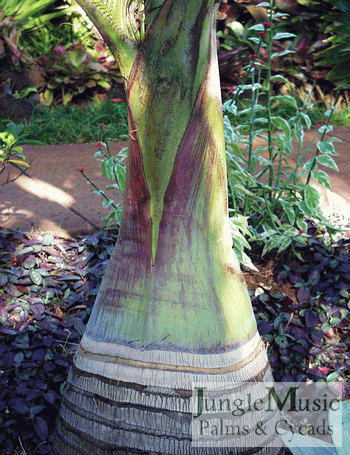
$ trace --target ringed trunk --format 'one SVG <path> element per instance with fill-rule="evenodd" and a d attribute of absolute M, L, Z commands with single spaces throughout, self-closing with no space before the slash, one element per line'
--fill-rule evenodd
<path fill-rule="evenodd" d="M 191 422 L 192 418 L 191 398 L 193 382 L 240 384 L 246 381 L 273 381 L 264 344 L 259 336 L 247 288 L 232 246 L 228 214 L 225 147 L 218 66 L 216 52 L 216 4 L 211 0 L 179 0 L 151 1 L 145 4 L 147 31 L 142 42 L 140 25 L 137 44 L 127 39 L 128 23 L 124 16 L 131 2 L 98 0 L 80 2 L 97 25 L 114 52 L 125 78 L 129 117 L 129 145 L 124 208 L 119 237 L 105 274 L 85 333 L 77 350 L 63 398 L 53 453 L 62 455 L 150 454 L 183 454 L 278 453 L 277 448 L 242 449 L 258 445 L 253 439 L 237 437 L 232 448 L 192 448 Z M 274 442 L 267 437 L 260 445 L 272 446 Z"/>

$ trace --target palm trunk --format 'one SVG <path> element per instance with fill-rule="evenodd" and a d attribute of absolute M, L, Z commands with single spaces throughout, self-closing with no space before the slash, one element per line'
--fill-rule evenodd
<path fill-rule="evenodd" d="M 129 110 L 129 147 L 123 219 L 117 243 L 104 277 L 85 333 L 76 354 L 63 400 L 53 452 L 60 455 L 139 453 L 173 455 L 228 453 L 225 448 L 191 449 L 191 399 L 193 382 L 238 383 L 245 381 L 273 381 L 264 345 L 258 333 L 246 284 L 233 251 L 228 218 L 225 150 L 215 32 L 217 8 L 213 0 L 165 0 L 162 5 L 153 0 L 146 17 L 149 28 L 143 42 L 137 46 L 132 65 L 118 59 L 127 80 L 126 88 Z M 112 33 L 91 2 L 83 2 L 110 44 Z M 244 438 L 237 438 L 236 448 L 245 444 Z M 260 453 L 277 453 L 278 449 L 263 449 Z M 133 48 L 123 34 L 128 50 Z M 241 449 L 233 449 L 231 453 L 243 453 Z M 117 1 L 115 10 L 123 10 Z"/>

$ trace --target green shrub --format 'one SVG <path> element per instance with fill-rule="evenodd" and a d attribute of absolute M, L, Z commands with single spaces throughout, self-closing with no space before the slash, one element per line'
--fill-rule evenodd
<path fill-rule="evenodd" d="M 18 175 L 12 178 L 10 178 L 8 173 L 6 180 L 0 183 L 0 187 L 13 182 L 25 172 L 30 166 L 30 164 L 26 162 L 26 158 L 24 154 L 22 144 L 42 144 L 38 141 L 31 141 L 27 139 L 25 134 L 23 134 L 23 124 L 17 125 L 8 122 L 6 129 L 0 133 L 0 175 L 4 173 L 8 165 L 13 166 L 18 171 Z"/>
<path fill-rule="evenodd" d="M 234 215 L 249 217 L 250 240 L 264 245 L 263 254 L 275 248 L 278 254 L 290 247 L 294 255 L 299 255 L 294 247 L 307 244 L 307 220 L 317 219 L 332 234 L 335 230 L 322 215 L 319 192 L 310 183 L 311 178 L 330 189 L 329 176 L 323 171 L 318 169 L 319 164 L 338 170 L 333 158 L 336 154 L 333 144 L 335 138 L 325 139 L 325 134 L 333 129 L 329 122 L 334 109 L 325 112 L 327 120 L 320 125 L 308 147 L 303 151 L 304 128 L 311 128 L 311 120 L 305 111 L 309 104 L 311 95 L 302 107 L 298 106 L 294 98 L 288 95 L 272 95 L 272 83 L 277 81 L 289 83 L 282 75 L 272 75 L 272 60 L 286 55 L 284 50 L 278 53 L 273 52 L 274 42 L 288 38 L 291 34 L 276 32 L 273 25 L 274 15 L 271 8 L 270 24 L 257 24 L 249 30 L 259 33 L 259 37 L 249 37 L 256 46 L 256 56 L 261 47 L 267 52 L 267 64 L 265 65 L 253 60 L 247 69 L 247 76 L 235 93 L 233 99 L 224 102 L 224 123 L 227 148 L 229 194 Z M 282 102 L 288 104 L 294 113 L 288 122 L 280 116 L 273 115 L 273 106 Z M 251 93 L 251 104 L 244 110 L 237 110 L 237 98 L 244 91 Z M 293 140 L 297 147 L 295 168 L 289 164 L 288 159 L 291 155 Z M 317 139 L 317 149 L 313 157 L 306 161 L 306 156 Z M 263 139 L 264 145 L 254 148 L 253 143 L 255 138 Z M 232 126 L 229 115 L 236 117 L 238 126 Z M 242 122 L 240 118 L 248 114 L 248 120 Z M 262 86 L 262 72 L 265 72 L 265 82 Z M 260 102 L 261 94 L 266 99 L 265 103 Z"/>
<path fill-rule="evenodd" d="M 338 89 L 345 88 L 350 88 L 350 50 L 349 46 L 350 34 L 350 3 L 343 0 L 325 0 L 336 8 L 329 14 L 324 16 L 324 20 L 330 21 L 328 30 L 331 35 L 326 41 L 331 45 L 317 55 L 321 59 L 318 64 L 321 65 L 327 65 L 331 67 L 330 71 L 327 75 L 327 79 L 336 81 Z"/>
<path fill-rule="evenodd" d="M 45 56 L 41 59 L 37 60 L 42 69 L 46 82 L 46 87 L 43 95 L 44 105 L 50 105 L 56 100 L 60 100 L 65 106 L 78 96 L 84 94 L 84 98 L 88 97 L 90 98 L 97 94 L 99 90 L 110 90 L 112 81 L 120 79 L 120 74 L 116 65 L 115 60 L 110 61 L 103 55 L 104 47 L 100 48 L 101 55 L 96 58 L 80 44 L 75 44 L 66 49 L 60 45 L 55 48 L 55 56 Z"/>

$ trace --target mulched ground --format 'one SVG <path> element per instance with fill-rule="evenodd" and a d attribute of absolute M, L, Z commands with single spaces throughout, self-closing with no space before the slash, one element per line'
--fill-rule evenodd
<path fill-rule="evenodd" d="M 59 411 L 61 396 L 75 349 L 84 331 L 103 275 L 117 238 L 117 230 L 104 230 L 74 239 L 58 238 L 50 234 L 36 236 L 0 228 L 0 454 L 50 454 L 55 421 Z M 344 396 L 350 399 L 350 296 L 350 239 L 343 237 L 327 244 L 310 222 L 308 248 L 299 249 L 304 261 L 284 259 L 284 264 L 271 255 L 261 260 L 261 248 L 253 244 L 252 259 L 259 269 L 259 273 L 244 271 L 261 335 L 267 344 L 275 381 L 302 381 L 310 380 L 343 381 Z"/>

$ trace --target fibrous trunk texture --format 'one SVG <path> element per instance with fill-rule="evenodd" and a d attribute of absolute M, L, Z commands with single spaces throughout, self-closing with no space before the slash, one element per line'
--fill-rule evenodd
<path fill-rule="evenodd" d="M 127 176 L 123 217 L 119 237 L 102 283 L 85 333 L 77 350 L 63 399 L 53 451 L 57 455 L 168 454 L 176 455 L 246 453 L 278 454 L 278 449 L 245 450 L 237 447 L 255 447 L 256 441 L 238 436 L 234 448 L 192 448 L 191 426 L 192 414 L 191 401 L 193 381 L 238 384 L 245 381 L 273 381 L 264 345 L 258 333 L 246 285 L 233 250 L 228 218 L 226 168 L 220 89 L 216 51 L 214 2 L 201 0 L 196 19 L 201 21 L 201 32 L 191 34 L 192 48 L 184 44 L 183 58 L 197 65 L 198 89 L 189 103 L 181 104 L 184 97 L 178 71 L 163 71 L 163 66 L 155 67 L 176 44 L 176 39 L 156 34 L 158 43 L 152 43 L 152 31 L 136 57 L 127 86 L 130 131 Z M 171 17 L 172 2 L 166 1 L 151 27 L 155 29 Z M 178 37 L 197 29 L 194 25 L 179 21 Z M 160 119 L 156 106 L 157 102 L 168 105 L 168 115 Z M 158 46 L 158 61 L 152 53 L 153 46 Z M 253 414 L 251 424 L 262 417 Z M 187 118 L 185 129 L 181 123 Z M 271 444 L 267 437 L 263 444 Z M 147 95 L 142 99 L 143 89 Z"/>

